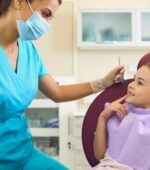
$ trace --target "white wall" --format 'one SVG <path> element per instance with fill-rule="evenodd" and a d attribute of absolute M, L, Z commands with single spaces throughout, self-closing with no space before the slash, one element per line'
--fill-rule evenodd
<path fill-rule="evenodd" d="M 79 8 L 132 8 L 136 9 L 143 8 L 149 8 L 150 6 L 150 1 L 146 0 L 79 0 Z"/>
<path fill-rule="evenodd" d="M 118 57 L 120 56 L 122 65 L 124 63 L 127 69 L 130 64 L 136 64 L 139 60 L 148 50 L 141 49 L 127 50 L 79 50 L 77 47 L 77 14 L 79 9 L 85 9 L 89 8 L 91 9 L 95 8 L 108 9 L 108 8 L 113 9 L 135 9 L 150 8 L 150 1 L 146 0 L 125 0 L 127 1 L 121 0 L 64 0 L 63 4 L 58 11 L 53 23 L 52 29 L 38 42 L 36 43 L 48 69 L 51 74 L 55 76 L 70 76 L 74 75 L 81 81 L 86 81 L 100 77 L 104 75 L 111 68 L 118 65 Z M 130 77 L 130 76 L 127 71 L 126 77 Z"/>
<path fill-rule="evenodd" d="M 91 79 L 95 79 L 99 77 L 101 77 L 112 68 L 118 65 L 118 58 L 120 55 L 121 61 L 121 63 L 125 65 L 127 71 L 125 76 L 127 77 L 125 78 L 129 78 L 134 75 L 132 75 L 128 74 L 128 68 L 129 66 L 134 64 L 137 63 L 143 54 L 147 53 L 146 52 L 145 50 L 133 51 L 128 50 L 128 51 L 117 50 L 113 51 L 109 50 L 107 51 L 101 50 L 103 51 L 88 51 L 90 52 L 84 51 L 80 51 L 79 56 L 79 76 L 81 81 L 85 81 Z"/>
<path fill-rule="evenodd" d="M 139 60 L 148 50 L 134 49 L 136 50 L 129 50 L 125 49 L 127 50 L 89 50 L 83 51 L 85 50 L 79 50 L 79 75 L 80 81 L 85 81 L 89 79 L 94 79 L 99 76 L 101 77 L 102 76 L 111 68 L 117 65 L 118 63 L 118 58 L 120 55 L 121 61 L 121 63 L 125 65 L 127 72 L 126 71 L 126 76 L 127 78 L 133 76 L 129 74 L 128 75 L 128 71 L 129 65 L 136 64 Z M 100 0 L 80 0 L 79 3 L 79 8 L 84 9 L 138 9 L 149 8 L 150 6 L 150 1 L 144 0 L 132 0 L 132 3 L 131 0 Z"/>
<path fill-rule="evenodd" d="M 39 50 L 40 53 L 43 58 L 44 62 L 48 69 L 50 73 L 51 74 L 55 76 L 68 76 L 73 75 L 73 40 L 72 42 L 73 36 L 73 32 L 72 30 L 73 24 L 72 25 L 73 20 L 73 12 L 72 14 L 73 8 L 73 4 L 69 2 L 65 2 L 65 4 L 61 6 L 60 7 L 56 15 L 54 20 L 52 22 L 52 26 L 48 33 L 47 33 L 39 40 L 35 42 L 36 45 Z"/>

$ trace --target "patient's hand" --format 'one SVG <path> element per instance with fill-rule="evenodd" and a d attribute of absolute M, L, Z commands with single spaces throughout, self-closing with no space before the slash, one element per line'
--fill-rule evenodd
<path fill-rule="evenodd" d="M 100 115 L 100 117 L 106 120 L 110 119 L 108 118 L 110 117 L 115 114 L 116 114 L 120 117 L 125 116 L 128 114 L 128 111 L 126 107 L 122 104 L 125 100 L 127 96 L 126 95 L 113 102 L 105 109 L 104 110 Z"/>

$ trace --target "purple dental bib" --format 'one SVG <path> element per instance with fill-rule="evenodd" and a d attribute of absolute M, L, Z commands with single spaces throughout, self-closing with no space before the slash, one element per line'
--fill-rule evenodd
<path fill-rule="evenodd" d="M 138 108 L 132 105 L 126 104 L 125 105 L 129 112 L 127 116 L 121 118 L 116 115 L 112 116 L 108 121 L 107 125 L 108 135 L 108 140 L 107 138 L 108 144 L 108 152 L 111 157 L 119 162 L 123 164 L 125 164 L 134 169 L 139 170 L 150 170 L 150 108 L 146 109 Z"/>

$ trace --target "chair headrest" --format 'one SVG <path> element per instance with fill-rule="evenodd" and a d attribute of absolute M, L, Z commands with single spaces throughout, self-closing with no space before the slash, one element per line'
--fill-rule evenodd
<path fill-rule="evenodd" d="M 137 66 L 137 70 L 138 69 L 143 65 L 147 63 L 150 63 L 150 53 L 148 53 L 144 55 L 140 60 Z"/>
<path fill-rule="evenodd" d="M 83 122 L 82 131 L 82 138 L 83 148 L 87 159 L 89 163 L 93 168 L 95 166 L 100 162 L 96 160 L 94 156 L 93 145 L 94 133 L 96 128 L 97 122 L 99 115 L 102 111 L 104 108 L 104 103 L 107 102 L 111 102 L 121 97 L 126 94 L 128 84 L 133 80 L 131 78 L 130 80 L 127 80 L 123 83 L 119 83 L 112 86 L 107 89 L 100 94 L 92 103 L 87 111 L 86 115 Z M 138 69 L 143 65 L 150 62 L 150 53 L 148 53 L 142 57 L 138 64 L 137 69 Z"/>

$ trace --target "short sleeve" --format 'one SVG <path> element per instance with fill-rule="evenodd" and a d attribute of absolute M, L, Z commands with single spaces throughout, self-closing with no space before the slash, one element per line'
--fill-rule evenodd
<path fill-rule="evenodd" d="M 36 60 L 37 70 L 38 74 L 37 72 L 38 76 L 39 77 L 43 76 L 47 74 L 48 74 L 48 72 L 45 65 L 44 64 L 44 63 L 41 56 L 40 55 L 37 49 L 34 44 L 30 41 L 32 48 L 33 52 L 32 50 L 33 54 L 31 55 L 34 55 L 34 59 Z"/>
<path fill-rule="evenodd" d="M 40 56 L 38 58 L 38 77 L 44 76 L 44 75 L 48 74 L 48 72 Z"/>

